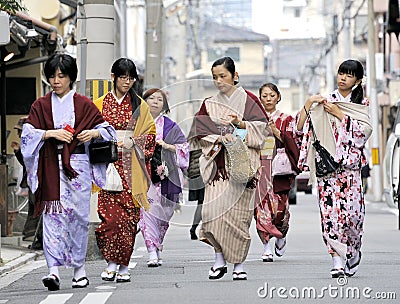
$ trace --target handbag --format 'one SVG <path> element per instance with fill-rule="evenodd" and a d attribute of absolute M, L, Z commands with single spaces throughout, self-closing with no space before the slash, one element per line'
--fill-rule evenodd
<path fill-rule="evenodd" d="M 110 163 L 114 162 L 118 160 L 118 149 L 117 142 L 114 138 L 110 141 L 94 142 L 93 138 L 88 146 L 89 152 L 89 157 L 90 163 L 94 164 L 101 163 Z M 106 131 L 111 135 L 111 134 L 107 128 L 106 127 Z"/>
<path fill-rule="evenodd" d="M 288 175 L 295 174 L 292 169 L 291 163 L 288 156 L 285 151 L 285 148 L 277 148 L 277 152 L 275 156 L 272 161 L 272 176 L 279 175 Z"/>
<path fill-rule="evenodd" d="M 122 180 L 118 172 L 113 163 L 109 163 L 107 167 L 106 174 L 106 183 L 104 187 L 103 186 L 103 190 L 110 191 L 122 191 L 123 189 Z"/>
<path fill-rule="evenodd" d="M 314 141 L 312 144 L 314 147 L 318 155 L 315 158 L 315 166 L 316 176 L 319 177 L 323 177 L 329 174 L 334 172 L 339 168 L 340 164 L 334 160 L 334 158 L 326 149 L 326 148 L 321 145 L 320 142 L 317 137 L 313 127 L 311 117 L 307 111 L 306 112 L 307 116 L 309 117 L 311 130 L 312 130 Z"/>
<path fill-rule="evenodd" d="M 233 142 L 222 142 L 227 152 L 228 168 L 229 180 L 234 182 L 241 183 L 246 183 L 250 181 L 254 177 L 256 172 L 253 167 L 252 162 L 250 158 L 250 153 L 248 148 L 244 141 L 238 134 Z"/>
<path fill-rule="evenodd" d="M 150 161 L 151 169 L 151 180 L 153 184 L 156 183 L 160 182 L 165 179 L 167 179 L 171 168 L 170 169 L 166 162 L 162 160 L 162 146 L 160 145 L 156 145 L 155 148 L 153 155 Z"/>

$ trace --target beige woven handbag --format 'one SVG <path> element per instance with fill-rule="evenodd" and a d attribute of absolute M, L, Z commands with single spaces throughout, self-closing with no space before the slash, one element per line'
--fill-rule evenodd
<path fill-rule="evenodd" d="M 224 145 L 227 152 L 229 180 L 233 182 L 242 183 L 246 183 L 252 179 L 255 175 L 255 170 L 253 167 L 252 162 L 250 158 L 250 153 L 248 148 L 244 141 L 239 137 L 241 136 L 236 136 L 236 139 L 232 142 L 223 142 Z"/>

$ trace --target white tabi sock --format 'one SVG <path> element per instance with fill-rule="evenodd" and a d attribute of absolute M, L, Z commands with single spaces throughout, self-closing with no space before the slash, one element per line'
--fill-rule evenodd
<path fill-rule="evenodd" d="M 119 268 L 119 274 L 124 274 L 129 273 L 129 269 L 128 266 L 120 265 Z"/>
<path fill-rule="evenodd" d="M 149 254 L 149 260 L 157 260 L 158 258 L 157 252 L 155 249 L 154 251 L 150 251 Z"/>
<path fill-rule="evenodd" d="M 223 253 L 215 253 L 215 262 L 213 267 L 214 269 L 222 267 L 226 265 L 226 262 L 224 258 Z"/>
<path fill-rule="evenodd" d="M 270 242 L 266 242 L 264 245 L 264 254 L 269 255 L 273 255 L 273 251 L 272 251 L 270 246 L 269 243 Z"/>
<path fill-rule="evenodd" d="M 57 276 L 59 278 L 60 278 L 59 273 L 59 267 L 57 266 L 51 266 L 53 267 L 49 267 L 49 274 L 53 274 Z"/>
<path fill-rule="evenodd" d="M 240 272 L 244 272 L 244 263 L 238 263 L 234 264 L 234 267 L 233 272 L 240 273 Z"/>
<path fill-rule="evenodd" d="M 340 256 L 332 256 L 333 267 L 334 269 L 338 269 L 343 268 L 343 264 L 342 260 Z"/>
<path fill-rule="evenodd" d="M 81 278 L 86 277 L 85 265 L 83 265 L 80 267 L 74 268 L 74 278 L 77 280 Z"/>
<path fill-rule="evenodd" d="M 114 262 L 108 262 L 108 264 L 107 268 L 108 272 L 116 272 L 117 268 L 117 264 Z"/>

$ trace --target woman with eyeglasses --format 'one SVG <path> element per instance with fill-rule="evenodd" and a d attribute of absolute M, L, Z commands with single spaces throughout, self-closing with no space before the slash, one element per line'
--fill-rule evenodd
<path fill-rule="evenodd" d="M 150 162 L 155 146 L 156 128 L 148 106 L 144 100 L 138 96 L 133 87 L 138 78 L 135 64 L 131 59 L 121 58 L 114 62 L 111 69 L 111 76 L 113 83 L 113 90 L 96 100 L 95 103 L 106 121 L 110 123 L 116 130 L 119 149 L 118 160 L 113 164 L 122 180 L 122 191 L 99 190 L 98 199 L 98 212 L 101 222 L 96 230 L 97 244 L 108 265 L 101 274 L 101 278 L 106 281 L 129 282 L 131 277 L 128 268 L 131 255 L 133 251 L 138 222 L 140 217 L 140 208 L 148 209 L 150 205 L 147 198 L 147 191 L 149 186 Z"/>

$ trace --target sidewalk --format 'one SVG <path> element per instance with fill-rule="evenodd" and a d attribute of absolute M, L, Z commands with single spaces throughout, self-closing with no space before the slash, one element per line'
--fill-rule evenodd
<path fill-rule="evenodd" d="M 0 276 L 10 272 L 14 269 L 19 267 L 29 262 L 37 259 L 43 255 L 43 251 L 39 250 L 32 250 L 27 248 L 32 242 L 22 240 L 22 236 L 14 236 L 12 237 L 1 237 L 0 253 L 0 257 L 2 261 L 0 264 Z"/>

